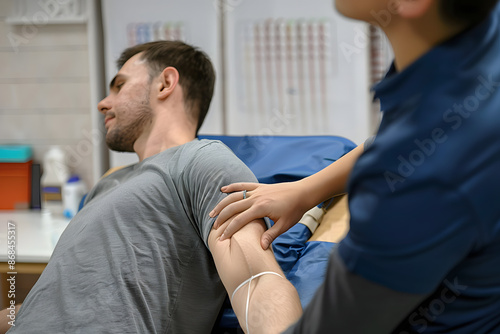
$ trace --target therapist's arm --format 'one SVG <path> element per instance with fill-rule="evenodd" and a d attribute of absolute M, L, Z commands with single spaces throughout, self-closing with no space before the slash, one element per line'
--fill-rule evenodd
<path fill-rule="evenodd" d="M 366 143 L 357 147 L 338 160 L 319 172 L 301 180 L 293 182 L 273 184 L 243 183 L 235 183 L 222 188 L 222 192 L 232 193 L 222 200 L 210 214 L 212 218 L 218 215 L 215 224 L 216 229 L 230 217 L 235 217 L 231 223 L 220 227 L 224 230 L 224 238 L 229 238 L 244 225 L 257 218 L 268 217 L 275 222 L 272 228 L 266 231 L 261 238 L 262 248 L 267 249 L 273 240 L 298 222 L 306 211 L 328 199 L 345 192 L 347 181 L 355 163 L 359 157 L 364 151 Z M 243 200 L 242 190 L 247 190 L 247 198 Z"/>
<path fill-rule="evenodd" d="M 399 292 L 374 283 L 348 271 L 348 270 L 335 249 L 330 258 L 328 270 L 324 284 L 318 290 L 299 321 L 285 332 L 285 334 L 359 333 L 382 334 L 391 333 L 406 317 L 411 316 L 410 312 L 428 296 L 421 294 L 412 294 Z"/>
<path fill-rule="evenodd" d="M 292 284 L 286 279 L 277 262 L 271 250 L 263 250 L 259 244 L 260 237 L 266 229 L 263 220 L 259 219 L 248 224 L 234 235 L 231 239 L 220 241 L 221 230 L 212 230 L 209 236 L 208 243 L 220 277 L 230 297 L 238 286 L 250 277 L 263 272 L 273 272 L 282 276 L 271 274 L 265 274 L 239 288 L 231 302 L 242 328 L 246 333 L 246 310 L 248 291 L 250 287 L 250 297 L 248 305 L 248 324 L 250 333 L 280 333 L 296 321 L 303 314 L 298 294 Z"/>

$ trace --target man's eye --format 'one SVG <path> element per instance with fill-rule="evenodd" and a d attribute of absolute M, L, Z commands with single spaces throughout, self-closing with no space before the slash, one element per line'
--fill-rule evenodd
<path fill-rule="evenodd" d="M 116 87 L 119 89 L 124 85 L 124 83 L 120 83 L 119 85 L 118 83 Z"/>

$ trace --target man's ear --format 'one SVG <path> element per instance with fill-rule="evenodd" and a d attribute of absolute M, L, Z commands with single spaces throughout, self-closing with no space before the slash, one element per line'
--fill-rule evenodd
<path fill-rule="evenodd" d="M 433 4 L 435 4 L 436 0 L 398 0 L 398 6 L 397 10 L 400 17 L 408 19 L 414 19 L 419 18 L 425 15 L 429 10 Z"/>
<path fill-rule="evenodd" d="M 172 67 L 168 67 L 163 70 L 160 76 L 160 81 L 159 85 L 158 98 L 163 100 L 167 98 L 174 90 L 178 83 L 179 79 L 179 74 L 176 68 Z"/>

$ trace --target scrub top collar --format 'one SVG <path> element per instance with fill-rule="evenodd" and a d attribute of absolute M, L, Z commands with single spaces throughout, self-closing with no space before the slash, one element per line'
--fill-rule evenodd
<path fill-rule="evenodd" d="M 380 99 L 381 111 L 386 112 L 405 104 L 405 101 L 414 100 L 417 95 L 422 95 L 427 91 L 449 80 L 448 76 L 460 73 L 466 74 L 468 70 L 478 71 L 476 68 L 472 68 L 473 64 L 477 64 L 477 58 L 483 56 L 492 45 L 498 40 L 500 33 L 499 21 L 500 11 L 500 3 L 493 12 L 485 20 L 438 45 L 422 56 L 402 71 L 398 72 L 393 62 L 384 79 L 372 87 L 374 94 L 374 100 Z"/>

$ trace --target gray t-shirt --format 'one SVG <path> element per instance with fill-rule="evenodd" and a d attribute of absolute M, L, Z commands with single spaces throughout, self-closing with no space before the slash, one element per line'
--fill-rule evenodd
<path fill-rule="evenodd" d="M 45 270 L 25 301 L 10 333 L 92 333 L 181 333 L 210 333 L 226 294 L 215 267 L 207 242 L 214 219 L 209 218 L 209 213 L 225 195 L 220 192 L 221 186 L 236 182 L 256 182 L 254 175 L 226 146 L 217 141 L 195 140 L 184 145 L 168 149 L 139 163 L 120 170 L 101 180 L 89 194 L 84 207 L 72 220 L 62 235 Z"/>

